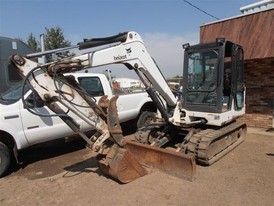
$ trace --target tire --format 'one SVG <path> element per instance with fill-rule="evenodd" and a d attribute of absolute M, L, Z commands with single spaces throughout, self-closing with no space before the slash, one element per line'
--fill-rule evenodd
<path fill-rule="evenodd" d="M 9 150 L 7 146 L 1 142 L 0 143 L 0 177 L 2 177 L 8 169 L 10 165 L 11 161 L 10 151 Z"/>
<path fill-rule="evenodd" d="M 138 119 L 137 124 L 137 128 L 139 128 L 149 125 L 151 123 L 156 121 L 156 118 L 155 113 L 147 111 L 143 111 L 145 112 L 142 112 Z"/>

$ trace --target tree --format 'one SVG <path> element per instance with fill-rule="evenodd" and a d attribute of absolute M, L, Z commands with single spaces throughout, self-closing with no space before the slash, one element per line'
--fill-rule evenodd
<path fill-rule="evenodd" d="M 45 28 L 46 32 L 44 36 L 45 50 L 50 50 L 67 47 L 71 45 L 71 42 L 65 39 L 63 31 L 60 27 L 57 27 L 53 28 Z M 35 52 L 39 52 L 41 50 L 38 45 L 39 45 L 39 42 L 38 42 L 32 32 L 29 36 L 27 42 L 27 43 Z M 55 53 L 55 55 L 47 55 L 46 59 L 47 58 L 50 61 L 57 58 L 55 57 L 60 58 L 69 57 L 74 55 L 74 53 L 70 53 L 69 51 L 67 51 L 63 52 Z"/>
<path fill-rule="evenodd" d="M 61 28 L 59 27 L 55 27 L 57 28 L 49 28 L 51 29 L 46 28 L 45 41 L 45 48 L 46 50 L 50 50 L 60 48 L 67 47 L 71 45 L 71 42 L 67 40 L 65 40 L 63 32 Z"/>
<path fill-rule="evenodd" d="M 35 37 L 34 37 L 33 33 L 30 33 L 30 35 L 28 37 L 27 43 L 30 48 L 35 52 L 37 52 L 41 49 L 39 47 L 38 49 L 38 44 Z"/>

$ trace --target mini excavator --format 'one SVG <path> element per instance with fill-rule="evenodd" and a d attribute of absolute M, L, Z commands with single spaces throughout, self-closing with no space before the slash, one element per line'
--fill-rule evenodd
<path fill-rule="evenodd" d="M 219 160 L 242 142 L 246 136 L 246 125 L 236 119 L 245 113 L 245 88 L 243 80 L 243 48 L 239 45 L 221 38 L 211 43 L 202 43 L 192 46 L 188 44 L 182 45 L 185 51 L 184 56 L 183 81 L 182 90 L 172 91 L 154 60 L 150 55 L 139 34 L 133 31 L 118 34 L 110 37 L 86 39 L 82 42 L 78 43 L 77 48 L 88 52 L 78 55 L 42 64 L 38 63 L 30 59 L 46 54 L 42 52 L 25 56 L 19 54 L 11 56 L 11 60 L 24 78 L 24 84 L 28 84 L 44 103 L 76 133 L 86 141 L 89 148 L 96 152 L 99 168 L 106 174 L 123 183 L 129 182 L 148 173 L 152 167 L 183 179 L 193 180 L 196 169 L 196 163 L 204 165 L 210 165 Z M 82 89 L 73 77 L 64 74 L 110 64 L 124 64 L 130 71 L 134 71 L 139 77 L 158 110 L 158 114 L 154 121 L 139 128 L 137 132 L 129 137 L 124 136 L 118 118 L 116 103 L 118 96 L 108 99 L 105 95 L 97 102 Z M 74 119 L 66 114 L 69 109 L 88 124 L 96 131 L 91 137 L 81 131 L 80 127 Z M 56 51 L 46 51 L 47 55 Z M 67 51 L 70 48 L 62 48 Z"/>

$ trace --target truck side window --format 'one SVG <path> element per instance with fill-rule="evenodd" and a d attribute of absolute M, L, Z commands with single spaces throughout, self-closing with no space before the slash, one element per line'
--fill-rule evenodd
<path fill-rule="evenodd" d="M 27 107 L 32 108 L 42 107 L 44 106 L 44 102 L 43 101 L 38 94 L 37 94 L 33 92 L 26 98 Z"/>
<path fill-rule="evenodd" d="M 79 77 L 78 80 L 80 85 L 86 92 L 92 96 L 100 96 L 104 95 L 104 91 L 100 80 L 98 77 Z"/>
<path fill-rule="evenodd" d="M 11 82 L 17 82 L 22 80 L 22 78 L 19 74 L 18 70 L 16 68 L 13 64 L 9 63 L 7 67 L 8 69 L 8 80 Z"/>

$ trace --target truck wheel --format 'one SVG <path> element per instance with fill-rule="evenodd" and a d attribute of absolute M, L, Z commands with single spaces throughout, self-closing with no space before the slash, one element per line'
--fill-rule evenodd
<path fill-rule="evenodd" d="M 145 111 L 141 113 L 137 122 L 137 128 L 140 128 L 150 124 L 151 123 L 157 120 L 156 119 L 155 113 L 147 111 Z"/>
<path fill-rule="evenodd" d="M 5 173 L 9 167 L 10 165 L 11 160 L 10 153 L 10 152 L 6 145 L 1 142 L 0 143 L 0 177 L 2 177 Z"/>

